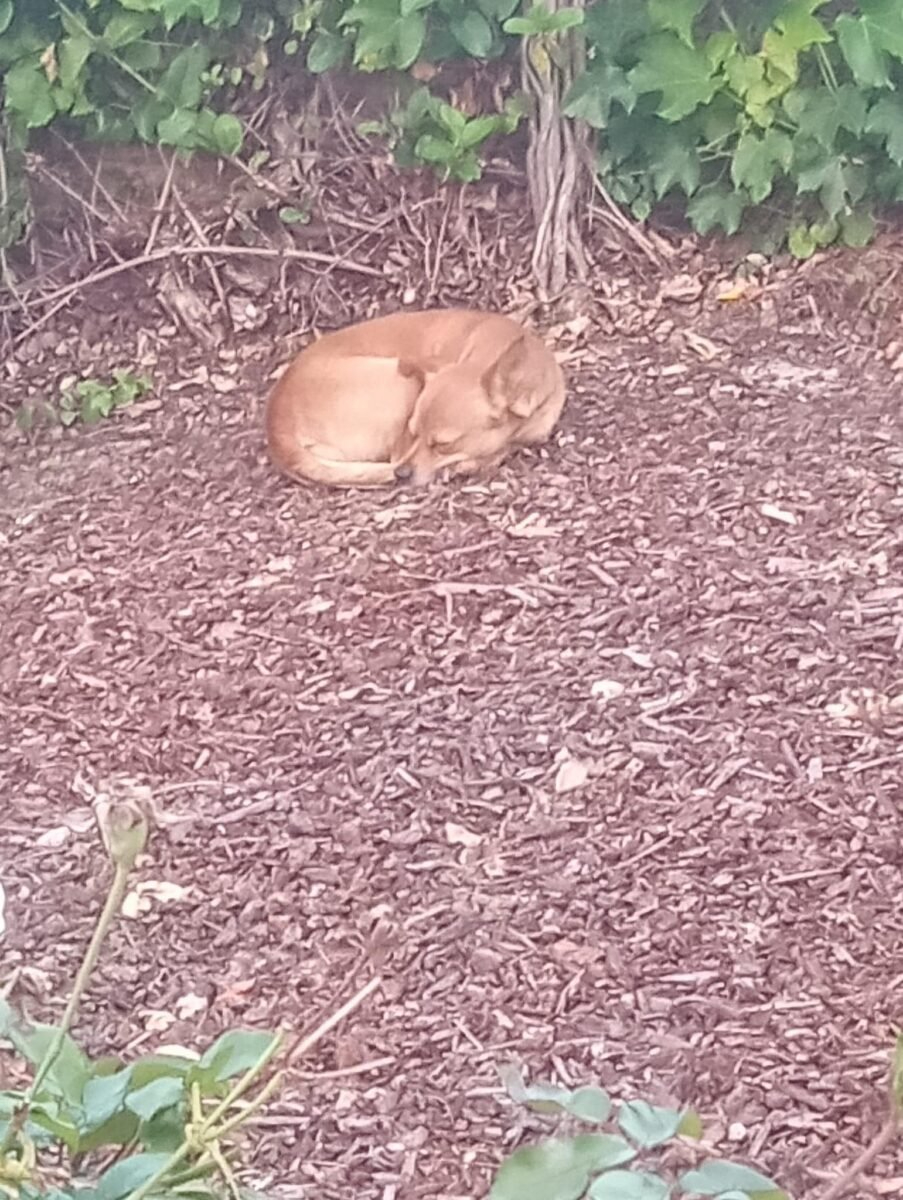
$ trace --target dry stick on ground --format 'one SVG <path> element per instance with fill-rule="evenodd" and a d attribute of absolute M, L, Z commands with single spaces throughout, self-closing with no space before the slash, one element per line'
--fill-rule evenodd
<path fill-rule="evenodd" d="M 338 268 L 369 277 L 383 280 L 385 276 L 381 271 L 346 258 L 325 254 L 314 251 L 240 247 L 228 245 L 203 244 L 199 245 L 170 247 L 139 256 L 93 273 L 29 303 L 28 307 L 57 300 L 46 312 L 13 339 L 14 346 L 24 341 L 60 311 L 76 293 L 90 286 L 128 270 L 172 257 L 189 257 L 214 255 L 285 258 L 322 264 L 332 269 Z"/>
<path fill-rule="evenodd" d="M 204 255 L 204 262 L 208 269 L 213 287 L 222 308 L 225 321 L 230 328 L 234 328 L 231 315 L 223 285 L 214 259 Z M 205 241 L 205 234 L 196 216 L 188 207 L 178 188 L 173 188 L 173 195 L 182 212 L 200 243 Z"/>
<path fill-rule="evenodd" d="M 873 1163 L 897 1135 L 899 1127 L 899 1117 L 892 1099 L 890 1112 L 881 1129 L 872 1141 L 844 1174 L 830 1186 L 823 1196 L 821 1200 L 838 1200 L 864 1171 Z"/>
<path fill-rule="evenodd" d="M 550 38 L 524 37 L 522 44 L 522 76 L 525 89 L 534 99 L 535 111 L 530 121 L 530 143 L 527 155 L 527 175 L 535 226 L 535 236 L 532 269 L 543 301 L 559 296 L 564 290 L 572 269 L 578 281 L 584 281 L 590 273 L 576 214 L 583 161 L 581 147 L 586 144 L 587 132 L 582 122 L 568 120 L 561 113 L 561 101 L 572 81 L 585 67 L 585 52 L 579 35 L 566 31 Z M 554 11 L 561 7 L 584 8 L 584 0 L 550 0 L 548 7 Z"/>
<path fill-rule="evenodd" d="M 174 172 L 176 163 L 176 151 L 171 152 L 167 171 L 157 204 L 155 208 L 155 213 L 143 252 L 146 256 L 152 252 L 172 189 Z M 162 158 L 163 153 L 161 148 L 160 153 Z"/>

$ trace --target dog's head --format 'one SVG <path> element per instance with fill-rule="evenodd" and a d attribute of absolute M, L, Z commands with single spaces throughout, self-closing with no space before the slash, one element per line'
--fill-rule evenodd
<path fill-rule="evenodd" d="M 421 387 L 406 430 L 406 445 L 395 466 L 398 478 L 425 483 L 441 470 L 450 469 L 459 474 L 473 473 L 502 455 L 518 427 L 535 412 L 544 399 L 543 372 L 530 368 L 534 356 L 527 338 L 524 334 L 510 344 L 489 368 L 481 369 L 466 361 L 429 371 L 401 361 L 398 368 L 403 375 L 421 377 Z"/>

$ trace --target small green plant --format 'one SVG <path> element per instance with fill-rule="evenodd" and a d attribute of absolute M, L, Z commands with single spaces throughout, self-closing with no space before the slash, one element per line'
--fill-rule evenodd
<path fill-rule="evenodd" d="M 513 1069 L 502 1072 L 510 1097 L 537 1113 L 552 1116 L 569 1123 L 595 1126 L 594 1132 L 569 1132 L 514 1151 L 500 1166 L 490 1192 L 490 1200 L 634 1200 L 670 1200 L 682 1196 L 715 1197 L 719 1200 L 790 1200 L 773 1180 L 748 1166 L 712 1158 L 682 1170 L 659 1163 L 662 1150 L 677 1137 L 694 1141 L 703 1134 L 700 1119 L 692 1109 L 671 1109 L 636 1100 L 615 1104 L 605 1090 L 591 1085 L 572 1090 L 546 1084 L 525 1085 L 520 1073 Z"/>
<path fill-rule="evenodd" d="M 518 101 L 510 100 L 502 113 L 480 115 L 470 118 L 421 87 L 413 92 L 404 106 L 396 111 L 388 121 L 361 123 L 358 128 L 359 133 L 386 136 L 393 148 L 395 159 L 402 166 L 430 166 L 441 180 L 452 179 L 464 182 L 480 179 L 482 171 L 479 150 L 493 134 L 512 132 L 522 116 Z"/>
<path fill-rule="evenodd" d="M 126 1064 L 112 1057 L 91 1060 L 70 1036 L 71 1025 L 98 958 L 102 942 L 121 905 L 130 873 L 149 836 L 149 815 L 136 791 L 120 801 L 99 796 L 94 804 L 102 837 L 114 868 L 108 894 L 59 1026 L 24 1024 L 5 1000 L 0 1001 L 0 1033 L 35 1071 L 27 1088 L 0 1090 L 0 1191 L 13 1200 L 37 1200 L 46 1194 L 57 1200 L 141 1200 L 149 1195 L 216 1196 L 216 1180 L 222 1180 L 232 1195 L 238 1195 L 232 1164 L 234 1134 L 275 1091 L 281 1078 L 275 1074 L 250 1097 L 281 1045 L 281 1036 L 257 1031 L 235 1031 L 224 1034 L 199 1058 L 152 1054 Z M 40 1153 L 48 1148 L 66 1151 L 82 1178 L 87 1165 L 97 1167 L 93 1185 L 43 1188 L 39 1170 Z"/>
<path fill-rule="evenodd" d="M 112 415 L 117 410 L 126 407 L 151 389 L 153 381 L 146 375 L 135 375 L 126 370 L 118 369 L 112 372 L 112 382 L 89 378 L 80 380 L 63 388 L 55 405 L 39 401 L 25 402 L 18 411 L 16 418 L 19 427 L 26 430 L 31 428 L 42 414 L 50 422 L 57 422 L 67 427 L 78 421 L 91 425 Z"/>

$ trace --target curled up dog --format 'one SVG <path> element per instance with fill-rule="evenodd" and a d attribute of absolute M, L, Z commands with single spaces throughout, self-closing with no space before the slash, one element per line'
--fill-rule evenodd
<path fill-rule="evenodd" d="M 542 443 L 549 438 L 565 403 L 564 377 L 552 353 L 537 335 L 505 316 L 464 309 L 403 312 L 362 323 L 328 334 L 305 349 L 284 372 L 270 398 L 265 419 L 268 445 L 274 464 L 291 477 L 340 486 L 374 487 L 402 480 L 425 483 L 441 470 L 464 474 L 495 468 L 515 446 Z"/>

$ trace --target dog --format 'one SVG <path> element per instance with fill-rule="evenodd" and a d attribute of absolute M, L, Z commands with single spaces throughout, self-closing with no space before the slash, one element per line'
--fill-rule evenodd
<path fill-rule="evenodd" d="M 304 350 L 285 371 L 270 396 L 266 413 L 266 435 L 271 460 L 288 476 L 337 486 L 374 487 L 401 481 L 426 483 L 442 469 L 465 475 L 497 466 L 515 446 L 547 441 L 565 405 L 565 381 L 557 361 L 539 337 L 506 316 L 467 309 L 404 312 L 372 319 L 323 336 Z"/>

